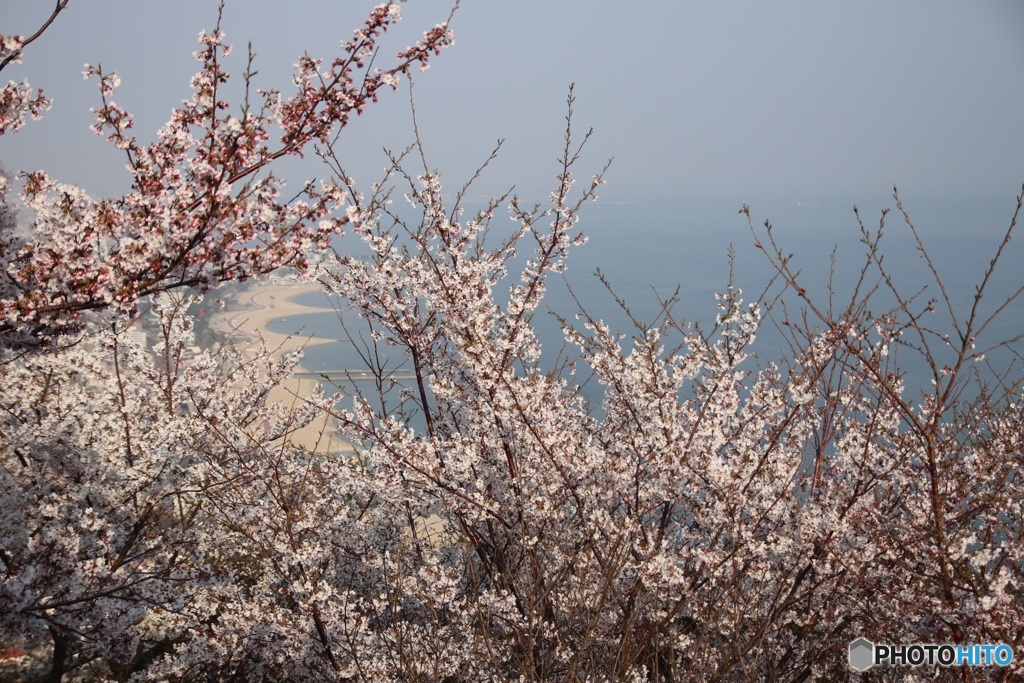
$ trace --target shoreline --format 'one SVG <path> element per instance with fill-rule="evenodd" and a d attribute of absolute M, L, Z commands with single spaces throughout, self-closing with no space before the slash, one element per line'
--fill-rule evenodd
<path fill-rule="evenodd" d="M 319 313 L 334 313 L 334 308 L 311 306 L 295 302 L 294 298 L 322 290 L 318 283 L 267 284 L 256 283 L 248 286 L 230 298 L 224 309 L 211 314 L 208 323 L 210 329 L 244 353 L 258 347 L 262 339 L 273 356 L 278 358 L 288 352 L 302 348 L 334 343 L 343 343 L 342 339 L 320 338 L 299 333 L 285 334 L 269 331 L 268 326 L 272 321 L 300 315 Z M 314 452 L 355 455 L 358 451 L 355 445 L 340 436 L 330 416 L 325 414 L 307 425 L 289 434 L 288 441 Z M 298 407 L 320 382 L 294 376 L 271 390 L 267 400 Z M 295 372 L 309 371 L 300 362 Z"/>
<path fill-rule="evenodd" d="M 239 292 L 232 304 L 228 304 L 225 309 L 211 315 L 209 326 L 227 339 L 242 343 L 244 347 L 256 345 L 261 337 L 275 354 L 289 351 L 302 347 L 333 343 L 343 341 L 339 339 L 317 338 L 312 335 L 304 336 L 300 333 L 281 334 L 268 329 L 268 324 L 275 320 L 301 315 L 319 313 L 333 313 L 334 309 L 327 307 L 316 307 L 298 303 L 293 300 L 300 296 L 321 291 L 321 285 L 314 283 L 295 283 L 291 284 L 254 284 Z"/>

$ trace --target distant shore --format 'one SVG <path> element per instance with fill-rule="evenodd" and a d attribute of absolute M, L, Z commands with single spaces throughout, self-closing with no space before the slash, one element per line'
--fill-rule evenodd
<path fill-rule="evenodd" d="M 243 352 L 257 348 L 261 338 L 276 357 L 300 348 L 325 344 L 338 343 L 338 339 L 322 338 L 299 334 L 284 334 L 268 330 L 268 325 L 275 320 L 308 314 L 334 312 L 331 308 L 305 305 L 294 301 L 297 297 L 321 291 L 321 285 L 314 283 L 295 283 L 291 284 L 254 284 L 238 293 L 226 310 L 211 314 L 208 325 L 222 339 L 228 340 Z M 318 452 L 351 453 L 357 449 L 339 435 L 330 416 L 325 415 L 289 436 L 292 442 Z M 297 406 L 312 393 L 317 381 L 294 377 L 271 391 L 269 400 Z"/>
<path fill-rule="evenodd" d="M 254 284 L 238 293 L 229 309 L 215 314 L 210 319 L 210 327 L 221 335 L 242 344 L 256 344 L 261 337 L 270 349 L 282 353 L 299 348 L 337 342 L 337 339 L 318 338 L 299 334 L 284 334 L 272 331 L 267 327 L 272 321 L 306 314 L 334 312 L 332 308 L 309 306 L 295 302 L 296 297 L 321 291 L 320 285 L 315 283 L 295 283 L 291 284 Z"/>

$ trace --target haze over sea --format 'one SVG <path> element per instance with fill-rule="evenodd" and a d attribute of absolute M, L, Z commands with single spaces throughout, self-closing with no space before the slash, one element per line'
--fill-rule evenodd
<path fill-rule="evenodd" d="M 584 206 L 579 226 L 589 237 L 588 243 L 569 254 L 567 278 L 590 314 L 629 334 L 630 322 L 593 274 L 599 267 L 636 317 L 649 322 L 659 309 L 652 287 L 665 298 L 681 287 L 675 317 L 712 324 L 716 313 L 715 293 L 725 291 L 729 280 L 728 245 L 735 246 L 734 278 L 746 301 L 755 300 L 773 275 L 770 263 L 756 248 L 745 217 L 739 213 L 741 202 L 702 202 L 594 203 Z M 981 201 L 944 199 L 904 202 L 961 318 L 969 312 L 975 291 L 1013 216 L 1015 197 Z M 865 251 L 851 203 L 836 202 L 753 204 L 750 211 L 756 228 L 770 217 L 777 240 L 802 273 L 803 284 L 821 303 L 827 303 L 831 251 L 836 250 L 836 306 L 846 303 L 864 260 Z M 885 264 L 905 295 L 929 286 L 922 300 L 940 295 L 901 215 L 893 208 L 887 219 L 882 248 Z M 1024 281 L 1024 238 L 1018 237 L 1010 243 L 982 301 L 982 312 L 994 312 Z M 313 372 L 364 367 L 351 343 L 315 346 L 306 350 L 302 366 Z M 306 314 L 271 322 L 270 331 L 334 339 L 342 334 L 336 314 Z M 979 342 L 979 348 L 1024 333 L 1024 304 L 1018 302 L 1007 308 Z M 770 321 L 760 331 L 755 349 L 763 360 L 776 360 L 783 352 L 783 339 Z M 550 309 L 571 319 L 577 308 L 562 283 L 551 281 L 543 310 Z M 541 340 L 550 361 L 562 346 L 557 323 L 551 315 L 537 315 Z M 905 352 L 900 358 L 910 386 L 928 383 L 924 366 Z M 882 207 L 894 207 L 891 199 L 860 207 L 865 226 L 876 230 Z M 934 322 L 941 331 L 954 333 L 940 305 Z M 296 300 L 309 305 L 325 305 L 323 294 L 308 294 Z M 360 251 L 350 235 L 338 243 L 339 250 Z M 503 230 L 503 219 L 496 215 L 494 230 Z M 990 354 L 990 358 L 1008 361 L 1007 355 Z M 345 323 L 353 323 L 356 316 L 348 315 Z"/>

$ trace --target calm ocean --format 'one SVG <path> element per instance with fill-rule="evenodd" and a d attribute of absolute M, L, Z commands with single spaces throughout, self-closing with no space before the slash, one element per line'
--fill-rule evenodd
<path fill-rule="evenodd" d="M 629 334 L 629 321 L 593 274 L 599 267 L 636 318 L 649 322 L 658 310 L 652 288 L 665 297 L 680 287 L 676 316 L 689 321 L 713 322 L 716 313 L 714 293 L 725 290 L 729 280 L 728 245 L 735 247 L 734 278 L 748 302 L 756 299 L 772 276 L 771 265 L 756 248 L 740 204 L 705 201 L 669 205 L 650 202 L 631 204 L 593 204 L 585 206 L 579 226 L 589 237 L 588 243 L 569 255 L 567 279 L 592 315 Z M 1013 215 L 1014 197 L 974 203 L 945 200 L 908 207 L 959 315 L 966 317 L 976 288 Z M 757 227 L 770 216 L 776 238 L 801 272 L 804 287 L 827 304 L 831 251 L 836 250 L 836 307 L 841 308 L 848 298 L 865 256 L 851 203 L 832 202 L 813 205 L 752 205 L 751 212 Z M 894 209 L 887 220 L 883 244 L 884 263 L 906 295 L 928 286 L 919 302 L 940 294 L 901 216 Z M 1010 243 L 982 301 L 982 311 L 992 312 L 1024 282 L 1024 237 L 1019 236 Z M 363 367 L 352 343 L 313 346 L 305 352 L 303 366 L 317 372 Z M 334 339 L 342 335 L 336 314 L 312 314 L 271 322 L 271 331 Z M 979 341 L 979 347 L 1024 333 L 1024 301 L 1009 307 Z M 767 321 L 754 348 L 762 360 L 778 359 L 785 345 L 781 335 Z M 545 306 L 571 319 L 576 307 L 562 285 L 557 282 L 550 285 Z M 542 343 L 554 356 L 561 347 L 561 334 L 552 315 L 537 315 Z M 899 358 L 912 385 L 923 378 L 924 366 L 905 353 Z M 868 228 L 877 228 L 881 207 L 893 205 L 891 201 L 862 207 L 861 215 Z M 932 319 L 936 327 L 953 334 L 941 304 Z M 298 300 L 308 305 L 325 306 L 324 295 L 310 294 Z M 342 250 L 350 236 L 338 242 Z M 354 325 L 355 315 L 344 319 Z"/>

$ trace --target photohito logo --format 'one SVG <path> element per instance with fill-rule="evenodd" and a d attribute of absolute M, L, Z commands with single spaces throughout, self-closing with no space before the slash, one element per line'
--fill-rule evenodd
<path fill-rule="evenodd" d="M 863 637 L 849 643 L 849 664 L 852 669 L 862 672 L 876 665 L 905 665 L 918 666 L 922 665 L 959 666 L 1007 666 L 1013 661 L 1014 653 L 1010 646 L 1003 644 L 958 645 L 944 644 L 903 644 L 897 645 L 875 644 Z"/>

